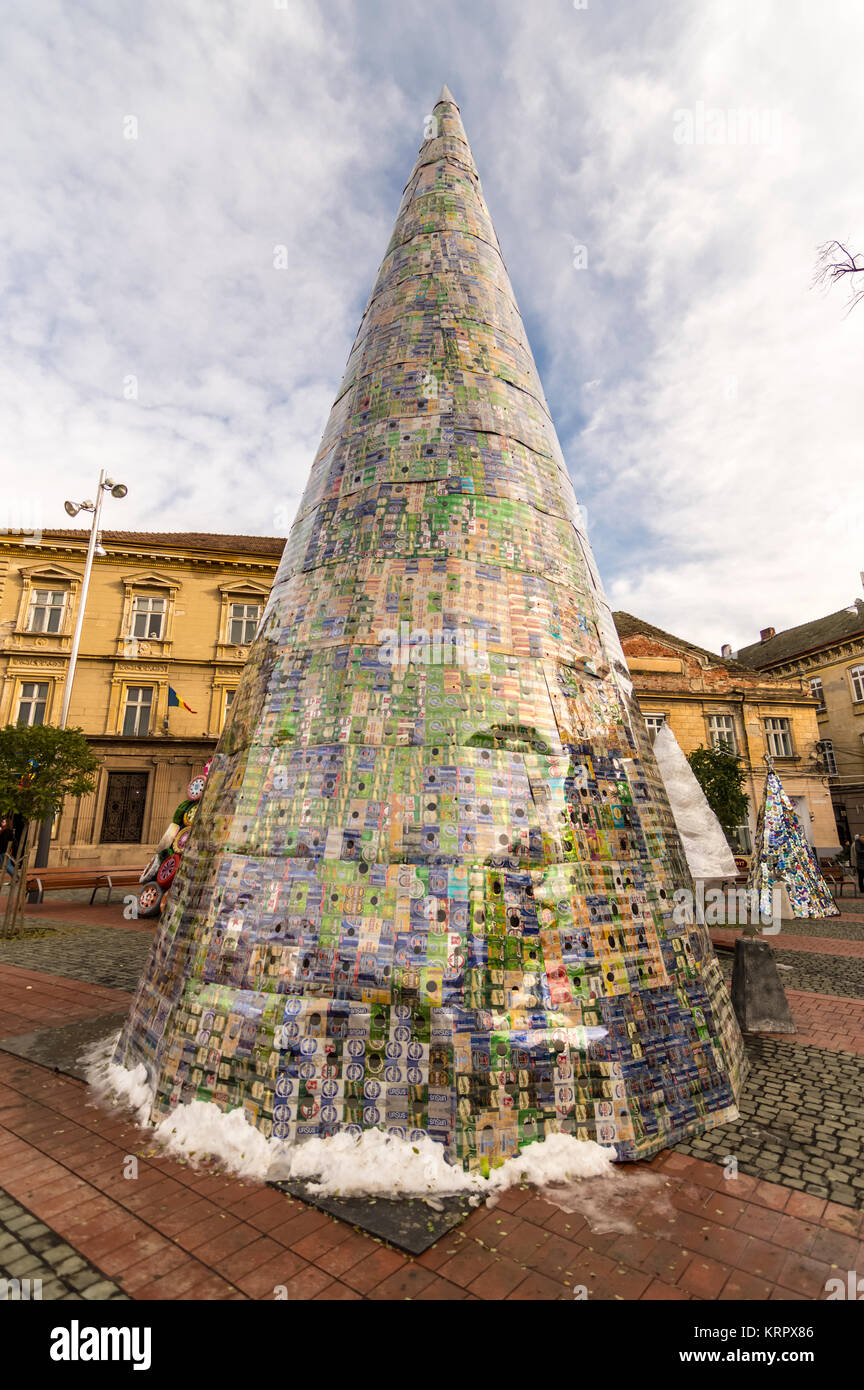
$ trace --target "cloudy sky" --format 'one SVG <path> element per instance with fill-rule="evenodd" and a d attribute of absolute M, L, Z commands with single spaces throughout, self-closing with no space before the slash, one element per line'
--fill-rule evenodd
<path fill-rule="evenodd" d="M 101 466 L 130 485 L 128 499 L 106 504 L 105 528 L 285 534 L 300 495 L 432 105 L 446 80 L 459 104 L 611 603 L 716 650 L 842 607 L 860 593 L 864 553 L 864 305 L 846 317 L 846 294 L 811 289 L 816 245 L 838 236 L 864 252 L 860 74 L 864 10 L 855 0 L 586 0 L 200 0 L 6 0 L 0 78 L 4 155 L 0 176 L 0 400 L 3 525 L 64 526 L 63 499 L 91 496 Z"/>

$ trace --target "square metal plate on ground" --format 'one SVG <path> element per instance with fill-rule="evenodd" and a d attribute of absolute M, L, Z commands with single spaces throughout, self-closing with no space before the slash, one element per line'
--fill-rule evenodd
<path fill-rule="evenodd" d="M 442 1208 L 432 1207 L 423 1198 L 399 1199 L 363 1197 L 343 1198 L 310 1192 L 306 1183 L 297 1181 L 276 1181 L 267 1184 L 414 1255 L 421 1254 L 443 1236 L 463 1222 L 473 1209 L 468 1198 L 460 1196 L 435 1198 Z"/>

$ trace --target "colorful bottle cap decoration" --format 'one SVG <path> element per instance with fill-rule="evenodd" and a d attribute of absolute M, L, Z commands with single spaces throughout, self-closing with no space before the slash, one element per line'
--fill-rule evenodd
<path fill-rule="evenodd" d="M 743 1045 L 705 928 L 673 920 L 673 893 L 692 885 L 457 108 L 446 92 L 434 109 L 225 728 L 116 1058 L 130 1069 L 143 1062 L 155 1091 L 154 1118 L 192 1099 L 243 1110 L 264 1135 L 291 1142 L 378 1127 L 404 1139 L 432 1135 L 453 1162 L 475 1170 L 553 1132 L 613 1145 L 620 1159 L 638 1158 L 735 1116 Z"/>

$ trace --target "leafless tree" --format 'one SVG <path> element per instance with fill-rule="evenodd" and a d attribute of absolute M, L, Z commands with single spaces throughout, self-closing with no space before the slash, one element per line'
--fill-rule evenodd
<path fill-rule="evenodd" d="M 833 240 L 822 245 L 818 250 L 816 269 L 814 273 L 813 284 L 828 288 L 833 284 L 841 281 L 847 276 L 862 275 L 862 281 L 850 281 L 850 298 L 847 310 L 847 315 L 864 296 L 864 257 L 859 253 L 853 254 L 839 241 Z"/>

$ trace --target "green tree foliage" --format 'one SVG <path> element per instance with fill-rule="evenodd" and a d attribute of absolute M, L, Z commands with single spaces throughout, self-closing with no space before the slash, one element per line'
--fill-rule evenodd
<path fill-rule="evenodd" d="M 746 775 L 742 767 L 740 756 L 725 748 L 707 748 L 701 745 L 688 755 L 688 762 L 702 789 L 711 808 L 727 836 L 746 819 L 750 799 L 743 789 Z"/>
<path fill-rule="evenodd" d="M 63 729 L 51 726 L 8 725 L 0 731 L 0 813 L 6 816 L 19 815 L 24 822 L 13 872 L 8 885 L 0 935 L 7 936 L 15 934 L 22 916 L 27 864 L 34 824 L 57 814 L 67 796 L 78 797 L 92 790 L 99 763 L 80 729 Z M 6 879 L 6 864 L 2 868 L 2 877 Z"/>
<path fill-rule="evenodd" d="M 18 813 L 25 821 L 42 820 L 59 812 L 66 796 L 78 797 L 94 789 L 93 775 L 100 765 L 80 729 L 63 729 L 52 726 L 8 725 L 0 731 L 0 813 Z"/>

